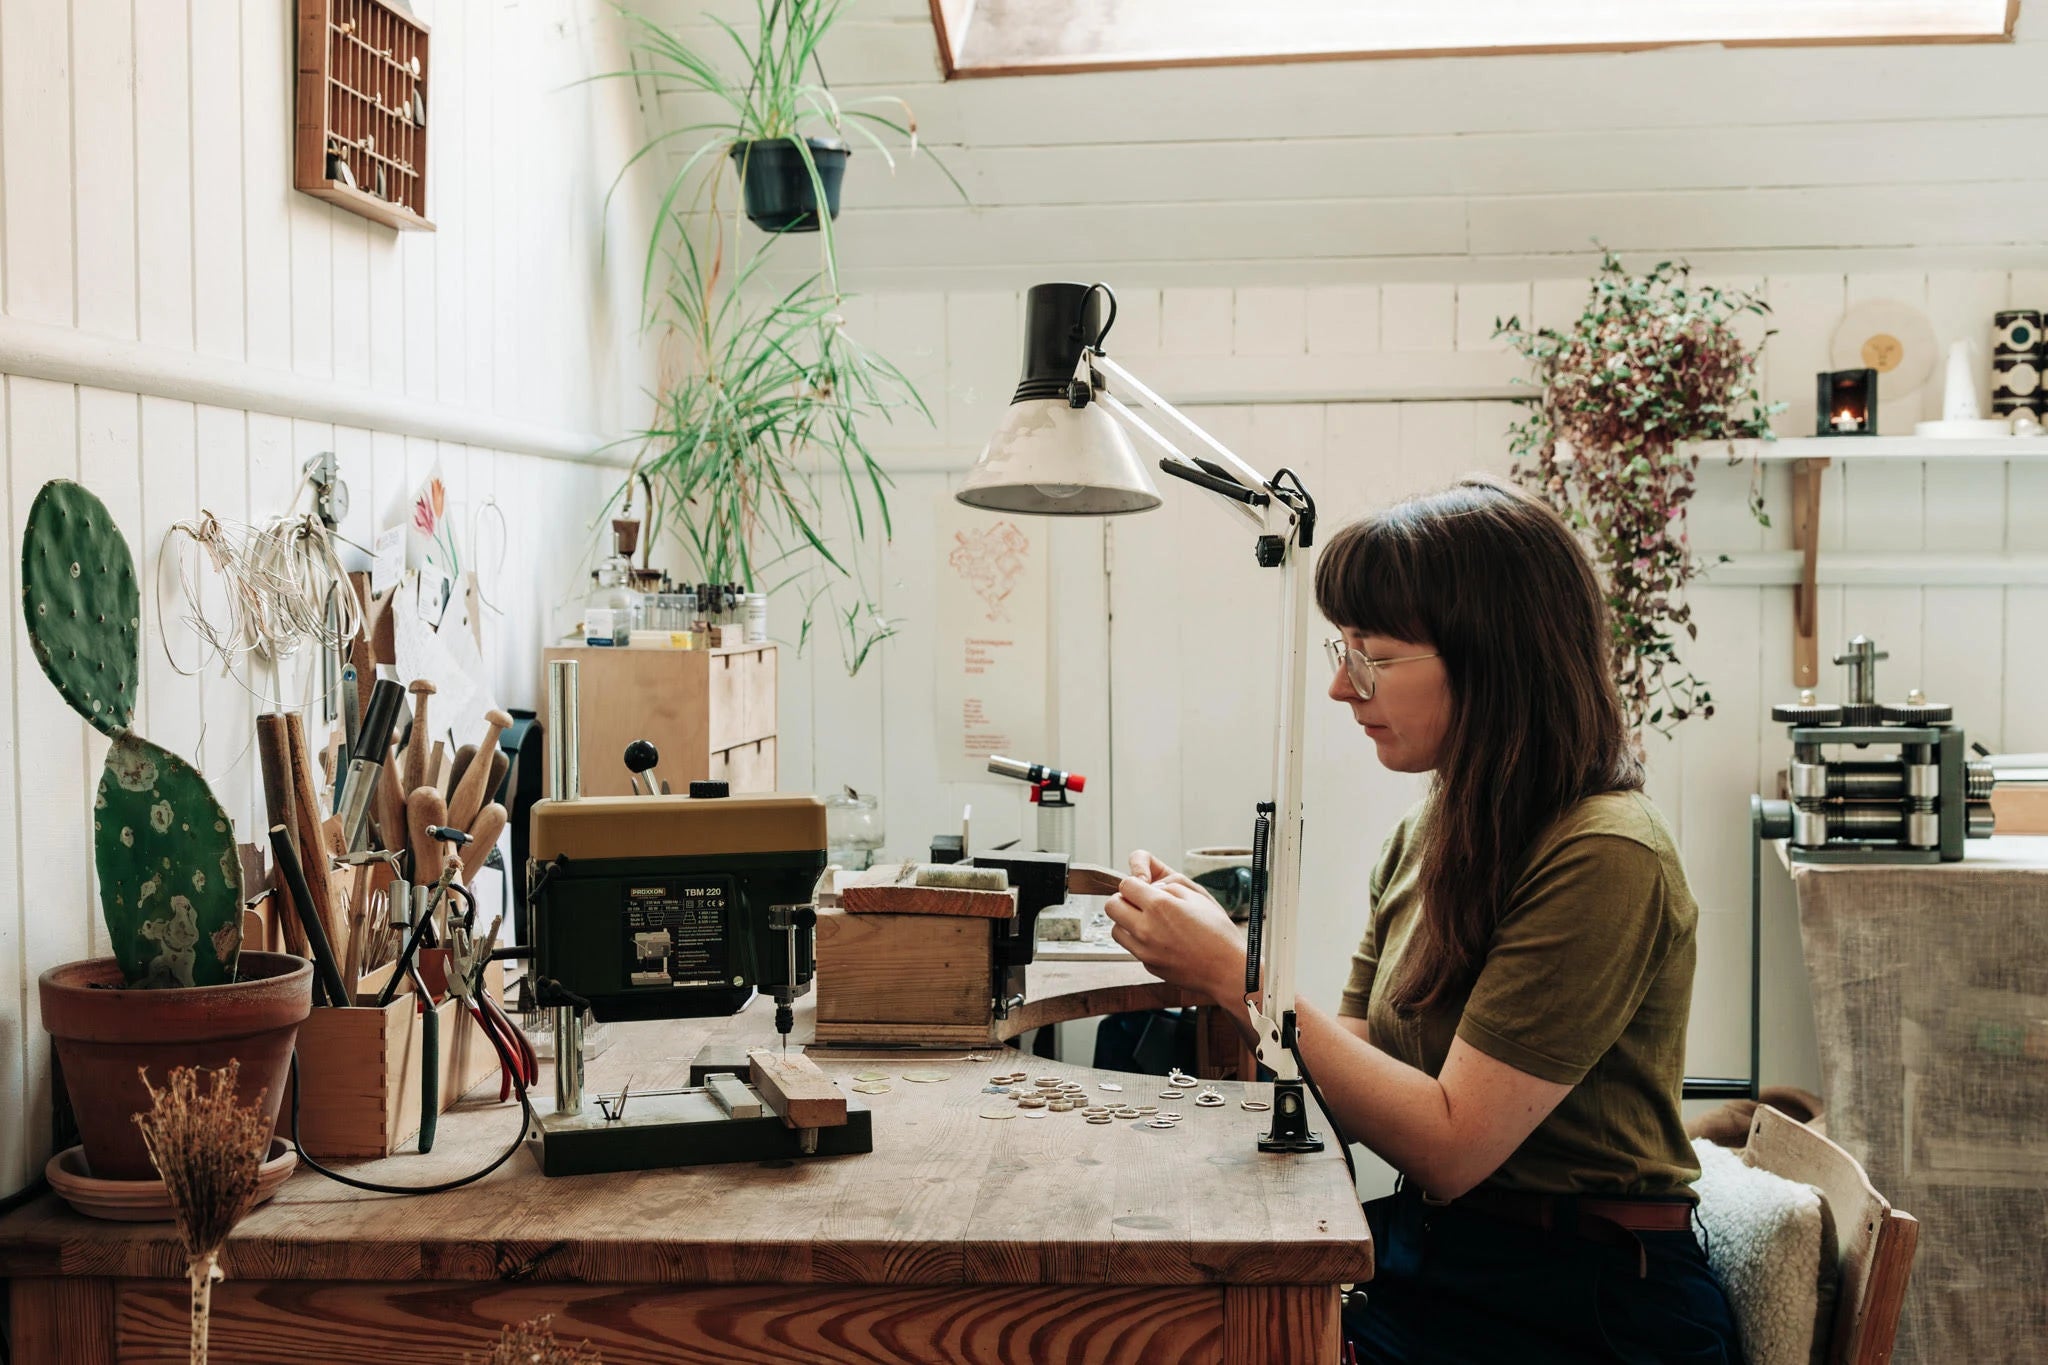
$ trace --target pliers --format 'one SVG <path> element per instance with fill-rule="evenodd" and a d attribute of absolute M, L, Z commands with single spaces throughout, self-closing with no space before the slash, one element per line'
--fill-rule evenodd
<path fill-rule="evenodd" d="M 494 924 L 488 936 L 479 943 L 464 924 L 450 923 L 450 991 L 457 996 L 491 1044 L 500 1062 L 500 1103 L 510 1096 L 516 1079 L 520 1091 L 538 1082 L 538 1059 L 529 1041 L 491 997 L 481 977 L 494 949 L 499 926 Z"/>

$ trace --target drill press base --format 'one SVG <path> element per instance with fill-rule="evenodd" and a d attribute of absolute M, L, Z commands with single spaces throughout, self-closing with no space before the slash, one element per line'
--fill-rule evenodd
<path fill-rule="evenodd" d="M 750 1118 L 732 1118 L 705 1089 L 630 1094 L 623 1117 L 611 1122 L 595 1103 L 579 1114 L 541 1114 L 531 1141 L 544 1176 L 576 1175 L 685 1166 L 869 1153 L 873 1148 L 870 1110 L 849 1096 L 846 1124 L 805 1130 L 790 1127 L 773 1112 Z M 812 1135 L 812 1149 L 805 1150 L 806 1134 Z"/>

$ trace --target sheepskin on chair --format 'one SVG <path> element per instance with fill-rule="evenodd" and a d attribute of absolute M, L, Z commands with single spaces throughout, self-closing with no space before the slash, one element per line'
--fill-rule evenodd
<path fill-rule="evenodd" d="M 1835 1257 L 1819 1192 L 1809 1186 L 1748 1165 L 1739 1153 L 1700 1138 L 1693 1143 L 1703 1173 L 1695 1185 L 1702 1242 L 1712 1269 L 1727 1293 L 1738 1325 L 1748 1365 L 1806 1365 L 1819 1359 L 1834 1305 Z"/>

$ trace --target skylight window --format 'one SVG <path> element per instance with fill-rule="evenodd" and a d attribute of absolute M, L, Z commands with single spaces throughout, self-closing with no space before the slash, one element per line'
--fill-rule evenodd
<path fill-rule="evenodd" d="M 2019 0 L 931 0 L 948 77 L 1386 57 L 1641 49 L 1691 44 L 1790 45 L 2004 40 L 2010 38 Z"/>

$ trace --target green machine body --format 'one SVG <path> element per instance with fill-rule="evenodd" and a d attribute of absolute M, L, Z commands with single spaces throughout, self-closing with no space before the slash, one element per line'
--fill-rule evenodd
<path fill-rule="evenodd" d="M 824 805 L 810 794 L 724 795 L 722 783 L 694 783 L 692 796 L 596 797 L 538 802 L 532 809 L 528 879 L 535 967 L 540 984 L 585 999 L 597 1020 L 626 1021 L 720 1016 L 736 1013 L 759 991 L 784 1007 L 809 990 L 815 969 L 815 889 L 826 863 Z"/>

